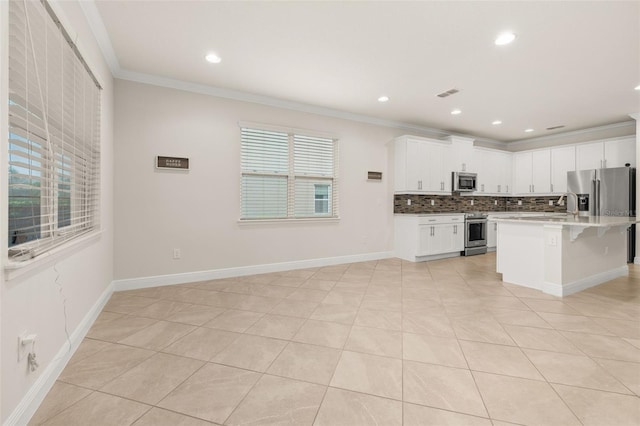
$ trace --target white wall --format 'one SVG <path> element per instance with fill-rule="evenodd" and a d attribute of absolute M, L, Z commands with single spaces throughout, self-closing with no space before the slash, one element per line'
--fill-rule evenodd
<path fill-rule="evenodd" d="M 119 280 L 303 260 L 386 252 L 392 249 L 393 196 L 388 187 L 386 143 L 404 131 L 317 115 L 116 79 L 115 92 L 115 277 Z M 240 120 L 333 133 L 338 136 L 340 145 L 339 200 L 340 221 L 333 223 L 297 223 L 239 224 L 240 200 Z M 154 170 L 155 155 L 189 157 L 190 172 Z M 383 171 L 383 182 L 367 182 L 367 171 Z M 182 260 L 172 260 L 172 248 L 181 248 Z"/>
<path fill-rule="evenodd" d="M 54 358 L 66 345 L 65 322 L 63 311 L 63 297 L 60 293 L 60 287 L 66 299 L 67 327 L 70 334 L 77 330 L 92 308 L 108 288 L 113 278 L 113 171 L 113 80 L 77 2 L 55 2 L 52 5 L 98 78 L 104 87 L 102 94 L 101 141 L 102 145 L 101 204 L 101 214 L 102 232 L 99 238 L 65 253 L 56 262 L 46 264 L 20 277 L 8 280 L 0 273 L 1 339 L 1 423 L 22 418 L 18 413 L 34 407 L 24 407 L 34 395 L 34 389 L 44 382 L 43 373 L 50 371 L 57 362 Z M 37 334 L 36 353 L 40 367 L 36 372 L 28 373 L 26 360 L 17 363 L 17 336 L 24 331 Z M 0 63 L 3 67 L 0 103 L 3 107 L 7 104 L 6 69 L 7 47 L 6 2 L 0 2 L 1 17 L 0 28 Z M 3 131 L 0 135 L 0 193 L 6 194 L 7 157 L 7 134 Z M 6 197 L 2 197 L 0 250 L 3 270 L 7 260 L 7 210 Z M 6 110 L 1 107 L 2 129 L 6 129 Z"/>

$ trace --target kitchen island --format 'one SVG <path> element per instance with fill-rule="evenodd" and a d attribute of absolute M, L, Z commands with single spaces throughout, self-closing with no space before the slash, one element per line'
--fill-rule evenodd
<path fill-rule="evenodd" d="M 627 257 L 627 229 L 638 221 L 636 217 L 582 216 L 564 215 L 540 217 L 517 217 L 495 218 L 497 225 L 497 271 L 503 275 L 502 281 L 540 290 L 549 294 L 562 297 L 628 274 Z"/>

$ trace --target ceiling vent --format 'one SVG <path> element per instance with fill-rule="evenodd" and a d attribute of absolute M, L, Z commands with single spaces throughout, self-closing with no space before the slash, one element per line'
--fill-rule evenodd
<path fill-rule="evenodd" d="M 436 95 L 441 98 L 445 98 L 454 94 L 458 93 L 460 91 L 457 89 L 453 88 L 438 94 Z"/>
<path fill-rule="evenodd" d="M 560 129 L 565 127 L 565 125 L 557 125 L 559 126 L 554 126 L 546 128 L 546 130 L 553 130 Z"/>

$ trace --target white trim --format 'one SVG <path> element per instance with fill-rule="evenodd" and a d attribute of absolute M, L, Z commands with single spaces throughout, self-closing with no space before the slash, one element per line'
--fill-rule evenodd
<path fill-rule="evenodd" d="M 339 216 L 337 217 L 320 217 L 298 218 L 286 218 L 264 219 L 238 219 L 237 222 L 240 226 L 252 225 L 283 224 L 288 223 L 295 223 L 299 224 L 310 223 L 337 223 L 341 220 Z"/>
<path fill-rule="evenodd" d="M 75 352 L 107 302 L 113 292 L 113 283 L 110 283 L 70 336 L 71 347 L 67 347 L 69 342 L 65 341 L 53 360 L 49 363 L 45 369 L 32 385 L 13 411 L 5 421 L 3 426 L 24 425 L 28 424 L 31 418 L 36 411 Z"/>
<path fill-rule="evenodd" d="M 545 293 L 560 297 L 568 296 L 575 293 L 598 285 L 616 278 L 623 276 L 627 276 L 629 272 L 629 266 L 625 265 L 620 267 L 609 270 L 565 284 L 561 284 L 546 282 L 542 283 L 542 291 Z"/>
<path fill-rule="evenodd" d="M 201 271 L 159 276 L 155 276 L 116 280 L 112 282 L 114 291 L 121 291 L 145 288 L 205 281 L 215 279 L 226 278 L 292 270 L 336 265 L 341 264 L 385 259 L 393 257 L 391 252 L 378 252 L 376 253 L 370 253 L 327 258 L 312 259 L 279 263 L 256 265 Z"/>
<path fill-rule="evenodd" d="M 295 134 L 307 136 L 323 138 L 335 140 L 339 140 L 339 138 L 336 134 L 312 130 L 289 127 L 270 124 L 242 121 L 238 121 L 238 126 L 241 128 L 252 129 L 266 131 L 272 131 L 290 134 Z"/>
<path fill-rule="evenodd" d="M 118 59 L 103 21 L 95 3 L 93 0 L 81 1 L 80 0 L 79 5 L 97 42 L 105 60 L 107 63 L 111 71 L 113 76 L 117 75 L 121 69 Z"/>
<path fill-rule="evenodd" d="M 640 265 L 640 256 L 636 256 L 635 258 L 634 256 L 634 260 L 633 263 L 636 264 Z"/>
<path fill-rule="evenodd" d="M 508 146 L 516 146 L 527 143 L 544 141 L 571 136 L 590 133 L 598 131 L 602 131 L 607 130 L 635 125 L 634 121 L 623 121 L 625 122 L 614 123 L 595 127 L 587 128 L 571 131 L 556 133 L 552 135 L 544 136 L 539 137 L 508 142 Z"/>
<path fill-rule="evenodd" d="M 35 273 L 45 267 L 93 243 L 100 238 L 102 234 L 102 230 L 98 230 L 73 239 L 57 247 L 43 253 L 31 259 L 23 261 L 13 261 L 7 260 L 4 267 L 5 280 L 9 281 L 22 276 Z"/>
<path fill-rule="evenodd" d="M 639 121 L 640 121 L 640 113 L 632 113 L 628 115 L 634 119 L 634 120 Z"/>

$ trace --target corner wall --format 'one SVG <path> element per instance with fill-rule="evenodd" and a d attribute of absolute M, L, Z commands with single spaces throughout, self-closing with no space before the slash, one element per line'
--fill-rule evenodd
<path fill-rule="evenodd" d="M 71 336 L 81 338 L 82 327 L 89 321 L 93 309 L 108 292 L 113 278 L 113 184 L 113 80 L 78 3 L 78 2 L 50 1 L 51 5 L 104 88 L 101 94 L 101 223 L 102 233 L 98 238 L 66 251 L 55 260 L 47 262 L 19 277 L 7 280 L 3 273 L 7 260 L 7 208 L 6 197 L 2 197 L 0 220 L 1 232 L 0 259 L 1 365 L 1 408 L 0 421 L 4 424 L 23 424 L 32 414 L 66 360 L 68 347 L 65 326 Z M 39 366 L 37 371 L 28 373 L 26 357 L 18 362 L 17 337 L 24 332 L 37 335 L 35 349 Z M 7 39 L 6 10 L 7 2 L 0 2 L 2 24 L 0 28 L 0 60 L 2 80 L 0 102 L 3 106 L 8 104 L 6 80 Z M 4 130 L 0 135 L 0 193 L 6 194 L 7 153 L 7 135 Z M 2 129 L 6 129 L 6 109 L 0 107 Z"/>
<path fill-rule="evenodd" d="M 120 280 L 153 277 L 318 259 L 386 253 L 392 249 L 393 197 L 388 185 L 391 174 L 388 170 L 386 143 L 401 134 L 400 130 L 297 111 L 227 99 L 117 79 L 115 89 L 116 108 L 115 125 L 115 279 Z M 339 222 L 285 223 L 281 222 L 240 224 L 240 121 L 252 122 L 332 133 L 339 137 Z M 153 168 L 156 155 L 190 158 L 190 171 L 161 171 Z M 383 172 L 383 181 L 367 181 L 367 171 Z M 182 260 L 172 260 L 173 248 L 181 249 Z"/>

